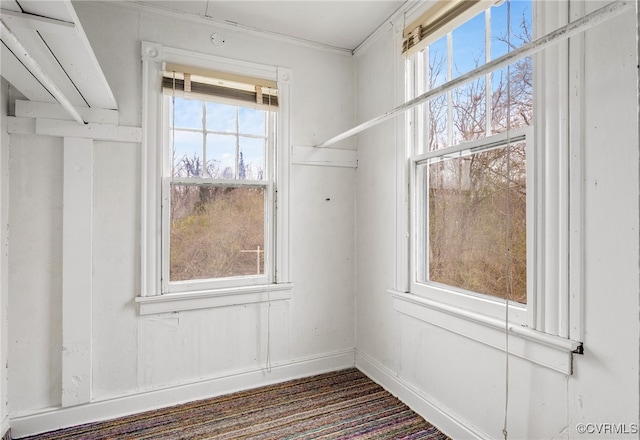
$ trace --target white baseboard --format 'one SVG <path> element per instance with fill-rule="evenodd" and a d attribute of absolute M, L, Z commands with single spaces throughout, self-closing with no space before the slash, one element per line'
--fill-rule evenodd
<path fill-rule="evenodd" d="M 13 437 L 18 438 L 76 425 L 111 419 L 141 412 L 230 393 L 238 391 L 272 384 L 331 371 L 354 367 L 355 363 L 355 350 L 351 349 L 273 366 L 270 372 L 260 369 L 229 374 L 224 376 L 168 388 L 142 392 L 126 396 L 64 408 L 54 408 L 32 414 L 11 417 L 10 422 Z"/>
<path fill-rule="evenodd" d="M 485 433 L 456 416 L 448 409 L 434 401 L 404 381 L 393 372 L 362 352 L 356 350 L 356 367 L 373 380 L 402 401 L 414 411 L 452 438 L 469 439 L 482 439 L 491 438 Z"/>
<path fill-rule="evenodd" d="M 4 438 L 10 428 L 10 424 L 9 419 L 8 417 L 4 417 L 0 423 L 0 439 Z"/>

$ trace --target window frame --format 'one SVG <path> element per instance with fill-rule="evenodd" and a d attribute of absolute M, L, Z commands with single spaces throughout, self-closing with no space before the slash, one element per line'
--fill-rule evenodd
<path fill-rule="evenodd" d="M 243 286 L 263 285 L 272 283 L 274 279 L 273 257 L 275 253 L 273 247 L 274 230 L 273 230 L 275 210 L 274 180 L 275 142 L 277 142 L 277 117 L 272 114 L 277 108 L 266 113 L 266 130 L 271 133 L 266 138 L 267 144 L 265 148 L 265 178 L 261 180 L 224 179 L 207 177 L 197 178 L 173 178 L 171 169 L 172 147 L 170 140 L 170 102 L 172 95 L 165 91 L 163 96 L 162 117 L 163 142 L 162 193 L 161 199 L 162 227 L 162 243 L 161 247 L 162 273 L 162 281 L 161 286 L 163 294 L 189 292 Z M 264 269 L 263 274 L 177 281 L 170 281 L 170 231 L 171 183 L 182 182 L 209 185 L 214 187 L 237 188 L 262 188 L 264 192 Z M 213 97 L 207 99 L 203 96 L 193 96 L 199 103 L 208 101 L 239 106 L 248 106 L 240 101 L 236 102 L 223 98 L 217 99 Z M 238 136 L 243 134 L 239 131 L 227 134 Z M 198 133 L 212 132 L 203 127 Z"/>
<path fill-rule="evenodd" d="M 267 299 L 270 291 L 277 292 L 278 299 L 288 299 L 292 287 L 290 275 L 289 205 L 290 153 L 289 143 L 290 129 L 290 85 L 292 73 L 289 68 L 261 64 L 174 48 L 143 40 L 141 49 L 142 55 L 142 124 L 143 134 L 141 156 L 141 264 L 140 296 L 135 299 L 139 303 L 141 315 L 169 308 L 173 311 L 227 305 L 233 303 L 255 302 Z M 164 233 L 161 206 L 162 189 L 163 145 L 164 138 L 162 121 L 163 109 L 162 74 L 166 62 L 274 81 L 278 84 L 278 98 L 277 135 L 273 151 L 271 190 L 274 205 L 271 225 L 273 239 L 270 251 L 272 266 L 268 276 L 235 279 L 204 285 L 191 285 L 178 291 L 166 291 L 163 287 L 163 249 L 162 242 Z M 237 300 L 224 300 L 228 295 L 235 296 Z"/>
<path fill-rule="evenodd" d="M 531 208 L 535 199 L 533 185 L 533 165 L 535 161 L 533 131 L 533 126 L 512 130 L 509 134 L 505 132 L 496 134 L 474 141 L 466 142 L 431 152 L 419 154 L 409 158 L 410 178 L 411 222 L 412 240 L 410 240 L 410 291 L 428 298 L 465 310 L 474 311 L 495 319 L 504 319 L 507 302 L 500 298 L 428 280 L 420 280 L 421 267 L 429 264 L 425 252 L 429 237 L 424 237 L 426 228 L 418 225 L 424 225 L 428 202 L 428 198 L 419 188 L 423 188 L 428 177 L 426 172 L 420 172 L 419 168 L 432 159 L 463 150 L 477 148 L 481 151 L 486 151 L 483 147 L 488 144 L 499 142 L 502 148 L 509 148 L 508 143 L 511 139 L 522 139 L 517 143 L 526 142 L 527 172 L 526 180 L 527 190 L 527 243 L 534 242 L 535 220 Z M 527 305 L 512 301 L 508 302 L 510 321 L 521 325 L 532 326 L 534 319 L 534 308 L 529 301 L 533 298 L 533 283 L 527 282 Z M 532 280 L 535 273 L 535 264 L 527 264 L 527 279 Z M 532 246 L 527 246 L 527 260 L 531 261 L 534 257 Z"/>
<path fill-rule="evenodd" d="M 536 219 L 532 207 L 536 201 L 536 194 L 533 176 L 538 165 L 534 135 L 534 125 L 504 132 L 488 134 L 479 139 L 450 145 L 428 152 L 426 148 L 429 141 L 424 124 L 425 117 L 423 107 L 427 106 L 428 102 L 421 106 L 415 107 L 412 112 L 408 112 L 407 123 L 410 128 L 407 139 L 409 167 L 410 224 L 411 238 L 409 244 L 409 288 L 412 292 L 463 310 L 473 311 L 494 319 L 504 319 L 508 305 L 509 321 L 519 325 L 533 327 L 535 320 L 535 307 L 536 301 L 533 287 L 536 265 L 534 250 L 536 241 Z M 428 257 L 423 254 L 428 245 L 428 238 L 424 232 L 424 214 L 427 209 L 423 195 L 427 173 L 419 173 L 418 166 L 427 160 L 474 148 L 482 151 L 485 146 L 497 142 L 504 144 L 501 148 L 509 148 L 507 141 L 523 136 L 526 144 L 527 225 L 526 229 L 527 251 L 527 304 L 522 304 L 492 296 L 428 280 L 428 274 L 425 274 L 424 281 L 420 281 L 420 268 L 428 263 Z M 429 45 L 445 37 L 447 45 L 446 61 L 447 82 L 452 79 L 453 48 L 452 43 L 452 34 L 469 21 L 482 15 L 485 23 L 485 45 L 491 41 L 490 29 L 491 6 L 487 5 L 481 9 L 472 8 L 456 18 L 453 25 L 446 26 L 429 36 L 423 49 L 414 53 L 408 57 L 405 66 L 406 72 L 406 99 L 412 99 L 428 90 L 423 89 L 424 76 L 422 72 L 429 64 Z M 449 121 L 452 117 L 452 92 L 448 92 L 446 106 Z M 487 124 L 491 110 L 491 100 L 487 90 L 485 108 Z M 485 47 L 485 62 L 490 60 L 488 48 Z M 479 75 L 488 83 L 490 75 Z M 453 134 L 449 128 L 449 138 Z"/>
<path fill-rule="evenodd" d="M 507 323 L 504 305 L 491 298 L 462 295 L 452 289 L 435 286 L 428 291 L 417 289 L 413 281 L 415 272 L 415 178 L 411 161 L 413 142 L 418 134 L 415 124 L 416 110 L 405 112 L 405 118 L 398 118 L 396 129 L 397 154 L 396 274 L 394 287 L 390 289 L 395 311 L 501 350 L 505 350 L 505 332 L 510 336 L 509 353 L 568 375 L 573 374 L 572 354 L 582 353 L 583 279 L 582 245 L 583 223 L 583 157 L 581 141 L 583 114 L 581 103 L 584 87 L 584 68 L 582 47 L 585 35 L 581 34 L 533 56 L 533 79 L 545 77 L 544 84 L 534 84 L 534 121 L 531 138 L 535 137 L 533 173 L 533 184 L 526 188 L 534 194 L 529 217 L 533 219 L 535 240 L 528 248 L 528 265 L 535 264 L 534 273 L 527 283 L 529 292 L 526 314 L 510 313 Z M 558 2 L 533 2 L 534 40 L 582 16 L 585 8 Z M 415 95 L 415 74 L 412 58 L 404 58 L 397 50 L 398 87 L 396 93 L 399 105 Z M 396 33 L 398 48 L 402 47 L 402 33 Z M 488 304 L 492 310 L 488 313 L 483 307 Z M 444 34 L 429 37 L 434 41 Z M 473 11 L 467 20 L 479 12 Z"/>

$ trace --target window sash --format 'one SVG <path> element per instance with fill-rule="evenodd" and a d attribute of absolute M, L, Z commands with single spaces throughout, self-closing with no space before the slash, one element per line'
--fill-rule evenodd
<path fill-rule="evenodd" d="M 273 236 L 271 232 L 273 228 L 273 207 L 274 202 L 273 185 L 268 182 L 256 181 L 252 182 L 236 181 L 226 183 L 214 181 L 204 185 L 215 187 L 226 188 L 264 188 L 264 194 L 264 259 L 263 274 L 233 276 L 214 278 L 171 281 L 169 276 L 170 268 L 170 207 L 163 203 L 163 240 L 162 253 L 163 269 L 162 290 L 163 294 L 179 293 L 210 290 L 243 286 L 253 286 L 269 284 L 273 282 Z M 163 182 L 163 193 L 168 195 L 162 199 L 169 204 L 171 185 L 177 182 L 167 178 Z M 197 183 L 193 186 L 202 186 Z"/>
<path fill-rule="evenodd" d="M 190 178 L 174 177 L 172 171 L 172 146 L 170 142 L 170 105 L 171 95 L 166 93 L 163 97 L 162 115 L 163 139 L 163 162 L 161 217 L 161 294 L 183 293 L 197 291 L 208 291 L 219 289 L 270 284 L 275 282 L 275 247 L 274 243 L 275 225 L 275 187 L 273 174 L 274 170 L 277 119 L 275 111 L 268 112 L 266 124 L 265 180 L 222 179 L 207 177 L 196 177 Z M 265 193 L 264 210 L 264 273 L 259 275 L 247 275 L 177 281 L 170 281 L 170 259 L 171 227 L 170 223 L 171 201 L 171 186 L 177 184 L 195 186 L 205 186 L 225 188 L 263 188 Z M 201 133 L 210 132 L 203 129 L 186 129 L 190 131 Z M 236 101 L 234 105 L 247 106 Z M 241 134 L 234 132 L 228 134 L 237 136 Z M 222 102 L 216 99 L 211 99 L 216 102 Z"/>
<path fill-rule="evenodd" d="M 533 214 L 533 204 L 535 199 L 534 178 L 534 156 L 533 127 L 529 126 L 503 133 L 410 157 L 410 209 L 412 213 L 409 227 L 412 232 L 409 242 L 410 252 L 410 291 L 427 298 L 465 310 L 476 312 L 498 319 L 504 319 L 507 301 L 498 297 L 462 289 L 457 287 L 428 280 L 427 266 L 429 261 L 426 253 L 429 243 L 426 226 L 429 217 L 428 208 L 428 197 L 422 188 L 427 188 L 428 174 L 425 169 L 429 163 L 444 157 L 459 157 L 496 148 L 503 148 L 516 143 L 526 142 L 527 227 L 527 305 L 508 301 L 510 322 L 533 327 L 535 320 L 536 301 L 534 297 L 534 278 L 536 271 L 534 256 L 536 221 Z"/>

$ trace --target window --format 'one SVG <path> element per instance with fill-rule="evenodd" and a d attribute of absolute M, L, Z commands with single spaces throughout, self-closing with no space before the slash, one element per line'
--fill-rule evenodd
<path fill-rule="evenodd" d="M 272 263 L 271 250 L 274 207 L 273 180 L 273 148 L 276 137 L 277 90 L 252 84 L 230 82 L 214 78 L 188 75 L 192 92 L 185 92 L 184 73 L 165 72 L 164 89 L 165 130 L 163 192 L 163 268 L 164 292 L 177 292 L 209 287 L 265 283 L 270 281 Z M 226 97 L 245 90 L 248 100 Z M 206 87 L 207 83 L 216 84 L 215 88 Z"/>
<path fill-rule="evenodd" d="M 550 33 L 582 14 L 559 2 L 535 2 L 528 0 L 506 0 L 502 3 L 453 1 L 434 3 L 424 14 L 405 29 L 403 45 L 406 99 L 416 101 L 421 94 L 432 96 L 406 113 L 406 131 L 397 131 L 398 140 L 406 149 L 398 151 L 397 272 L 395 288 L 390 290 L 398 312 L 499 349 L 505 349 L 505 331 L 516 340 L 508 345 L 510 353 L 568 375 L 572 372 L 572 353 L 581 352 L 582 324 L 582 195 L 581 96 L 583 88 L 582 37 L 575 37 L 528 56 L 537 46 L 525 44 Z M 509 55 L 524 45 L 522 54 Z"/>
<path fill-rule="evenodd" d="M 286 68 L 220 57 L 143 42 L 142 47 L 143 73 L 143 133 L 141 162 L 142 192 L 141 277 L 140 314 L 147 314 L 289 298 L 291 287 L 289 269 L 289 86 L 292 72 Z"/>
<path fill-rule="evenodd" d="M 528 293 L 527 279 L 531 277 L 527 261 L 527 236 L 533 234 L 526 210 L 532 202 L 527 182 L 532 173 L 532 161 L 526 159 L 532 154 L 533 95 L 531 58 L 523 58 L 505 68 L 483 75 L 418 107 L 414 115 L 415 126 L 411 156 L 414 204 L 413 290 L 441 298 L 449 292 L 475 311 L 474 298 L 481 298 L 487 311 L 492 308 L 491 298 L 511 300 L 513 317 L 524 323 Z M 481 12 L 446 33 L 412 56 L 409 63 L 414 81 L 410 89 L 411 98 L 435 88 L 488 62 L 531 40 L 531 2 L 518 1 L 504 3 Z M 515 26 L 506 33 L 507 7 Z"/>

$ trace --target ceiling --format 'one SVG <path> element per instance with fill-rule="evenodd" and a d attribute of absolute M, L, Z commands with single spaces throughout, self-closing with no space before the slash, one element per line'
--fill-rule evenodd
<path fill-rule="evenodd" d="M 81 122 L 80 116 L 72 107 L 116 109 L 117 105 L 70 0 L 0 0 L 2 16 L 2 28 L 0 33 L 1 65 L 0 74 L 29 100 L 50 103 L 58 102 L 67 109 L 73 118 Z M 416 0 L 347 0 L 341 1 L 305 0 L 129 0 L 142 7 L 161 8 L 182 14 L 204 17 L 219 23 L 256 30 L 349 51 L 354 50 L 397 11 L 407 9 Z"/>
<path fill-rule="evenodd" d="M 404 0 L 353 0 L 333 1 L 315 0 L 279 1 L 263 0 L 259 1 L 229 0 L 131 0 L 137 3 L 213 19 L 220 22 L 228 22 L 242 26 L 342 49 L 353 50 L 408 1 Z"/>
<path fill-rule="evenodd" d="M 29 100 L 49 103 L 64 102 L 70 106 L 81 107 L 94 107 L 106 109 L 117 109 L 117 104 L 83 30 L 79 20 L 69 0 L 43 1 L 0 0 L 2 16 L 2 29 L 0 33 L 0 54 L 2 61 L 0 74 Z"/>

